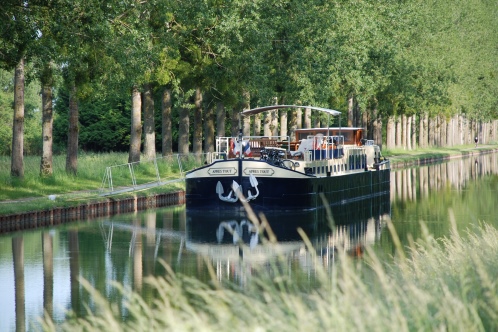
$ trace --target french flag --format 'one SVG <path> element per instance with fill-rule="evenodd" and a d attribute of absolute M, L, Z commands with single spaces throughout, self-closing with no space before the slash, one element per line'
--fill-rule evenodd
<path fill-rule="evenodd" d="M 242 146 L 243 154 L 246 156 L 251 157 L 252 155 L 252 153 L 250 149 L 250 145 L 248 141 L 244 141 L 242 142 Z"/>

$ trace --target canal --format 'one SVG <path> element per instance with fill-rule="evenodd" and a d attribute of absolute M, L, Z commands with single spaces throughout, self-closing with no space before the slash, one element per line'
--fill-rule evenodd
<path fill-rule="evenodd" d="M 395 244 L 386 223 L 391 222 L 404 247 L 423 236 L 425 229 L 436 238 L 450 235 L 453 224 L 462 233 L 484 221 L 498 228 L 498 153 L 466 158 L 427 166 L 392 170 L 390 195 L 307 213 L 277 214 L 252 217 L 244 213 L 230 215 L 187 213 L 182 205 L 82 222 L 70 223 L 56 227 L 0 235 L 0 331 L 29 330 L 40 326 L 37 320 L 45 311 L 57 322 L 63 321 L 69 309 L 80 315 L 84 313 L 86 304 L 93 306 L 95 301 L 83 288 L 78 281 L 80 277 L 84 278 L 108 299 L 119 307 L 123 316 L 127 316 L 123 295 L 108 282 L 115 281 L 141 293 L 145 298 L 154 296 L 146 281 L 148 275 L 166 275 L 165 263 L 174 271 L 206 281 L 212 278 L 232 282 L 243 287 L 257 268 L 266 265 L 274 256 L 284 257 L 291 271 L 305 271 L 311 284 L 316 263 L 330 271 L 334 265 L 335 257 L 341 251 L 360 260 L 367 246 L 386 259 L 395 253 Z M 302 238 L 303 233 L 312 245 L 312 250 Z"/>

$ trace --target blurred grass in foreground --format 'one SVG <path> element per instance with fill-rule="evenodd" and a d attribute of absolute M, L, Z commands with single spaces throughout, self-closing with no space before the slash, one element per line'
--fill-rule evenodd
<path fill-rule="evenodd" d="M 242 331 L 469 331 L 496 331 L 498 327 L 498 291 L 496 277 L 498 273 L 498 230 L 486 224 L 481 224 L 462 236 L 454 231 L 450 237 L 436 240 L 426 233 L 424 239 L 414 242 L 406 257 L 403 249 L 398 247 L 394 259 L 381 260 L 368 247 L 364 265 L 339 252 L 331 271 L 326 271 L 317 259 L 314 263 L 315 287 L 303 287 L 295 280 L 298 276 L 290 274 L 290 267 L 277 261 L 253 272 L 245 287 L 228 282 L 219 283 L 213 270 L 211 284 L 202 283 L 194 278 L 170 272 L 166 277 L 149 277 L 147 281 L 157 294 L 154 300 L 145 299 L 119 285 L 114 285 L 129 299 L 124 309 L 117 303 L 110 303 L 95 291 L 89 282 L 82 280 L 94 303 L 87 317 L 79 318 L 72 316 L 58 326 L 46 317 L 44 321 L 44 329 L 50 331 Z M 397 237 L 390 223 L 389 228 L 395 243 Z M 130 315 L 124 322 L 121 317 L 124 310 Z M 308 247 L 309 254 L 315 251 Z"/>

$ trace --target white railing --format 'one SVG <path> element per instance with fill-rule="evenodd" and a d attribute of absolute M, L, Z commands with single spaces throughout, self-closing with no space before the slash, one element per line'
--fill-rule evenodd
<path fill-rule="evenodd" d="M 106 167 L 100 189 L 101 195 L 109 195 L 126 192 L 140 190 L 175 182 L 183 181 L 187 172 L 201 166 L 207 162 L 211 162 L 213 158 L 213 153 L 206 153 L 202 154 L 176 154 L 124 164 L 110 166 Z"/>

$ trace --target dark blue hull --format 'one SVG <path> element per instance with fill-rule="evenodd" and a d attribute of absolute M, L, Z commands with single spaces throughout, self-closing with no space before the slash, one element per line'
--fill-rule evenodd
<path fill-rule="evenodd" d="M 300 173 L 293 176 L 295 172 L 289 171 L 289 177 L 257 177 L 259 193 L 257 198 L 248 202 L 254 211 L 283 211 L 312 210 L 325 206 L 324 202 L 329 205 L 345 204 L 382 195 L 388 194 L 390 190 L 390 169 L 371 170 L 335 176 L 324 177 L 306 176 Z M 216 191 L 217 182 L 221 183 L 227 195 L 233 181 L 235 181 L 243 187 L 243 195 L 247 196 L 248 190 L 254 193 L 248 176 L 244 176 L 242 163 L 239 163 L 239 171 L 232 176 L 218 176 L 186 177 L 186 209 L 207 211 L 230 210 L 235 211 L 243 208 L 240 200 L 234 203 L 221 200 Z"/>

